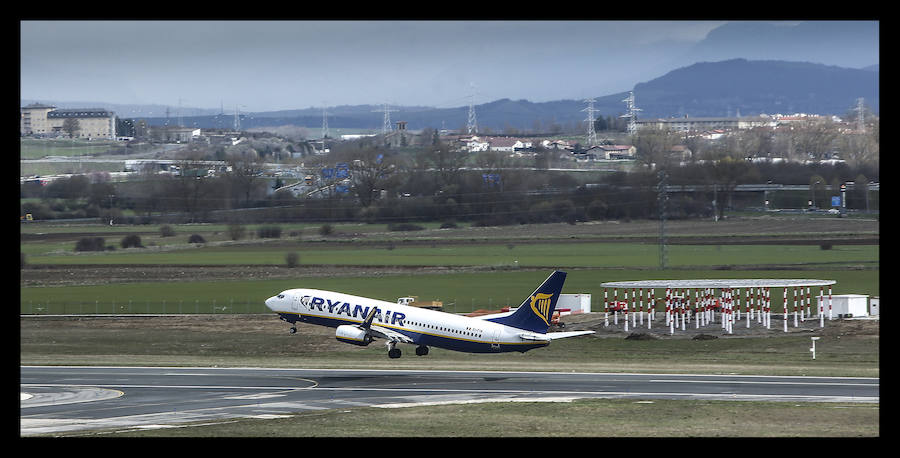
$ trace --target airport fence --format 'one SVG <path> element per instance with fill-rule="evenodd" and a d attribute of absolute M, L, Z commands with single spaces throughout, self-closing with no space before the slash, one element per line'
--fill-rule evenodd
<path fill-rule="evenodd" d="M 133 299 L 82 301 L 60 299 L 40 300 L 22 299 L 20 303 L 20 314 L 25 315 L 72 315 L 105 314 L 109 315 L 122 314 L 249 314 L 272 313 L 259 298 L 231 298 L 226 300 L 214 299 L 208 301 L 200 300 L 137 300 Z M 445 301 L 441 310 L 452 313 L 465 313 L 481 310 L 498 311 L 504 307 L 515 307 L 520 305 L 511 298 L 495 298 L 481 299 L 472 298 L 463 300 Z"/>
<path fill-rule="evenodd" d="M 183 301 L 143 301 L 139 300 L 107 301 L 67 301 L 63 300 L 47 301 L 22 301 L 20 313 L 26 315 L 62 315 L 85 314 L 243 314 L 266 313 L 272 312 L 264 305 L 257 300 L 243 299 L 233 299 L 226 301 L 213 300 L 209 301 L 191 300 Z"/>

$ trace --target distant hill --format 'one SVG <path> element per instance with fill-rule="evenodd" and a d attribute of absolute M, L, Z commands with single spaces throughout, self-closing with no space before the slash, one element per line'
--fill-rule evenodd
<path fill-rule="evenodd" d="M 852 69 L 809 63 L 777 61 L 749 61 L 742 58 L 724 61 L 699 63 L 673 71 L 649 82 L 637 84 L 634 89 L 637 105 L 643 109 L 642 117 L 693 116 L 734 116 L 739 109 L 742 116 L 763 113 L 807 113 L 843 115 L 856 105 L 857 98 L 862 97 L 873 112 L 878 112 L 878 70 Z"/>
<path fill-rule="evenodd" d="M 732 59 L 718 62 L 702 62 L 674 70 L 658 78 L 635 85 L 634 90 L 639 119 L 690 116 L 694 117 L 750 115 L 799 112 L 843 116 L 855 106 L 861 96 L 870 110 L 879 113 L 879 80 L 878 65 L 857 69 L 802 62 Z M 550 124 L 569 125 L 584 125 L 587 104 L 581 100 L 565 100 L 545 102 L 501 99 L 476 106 L 477 123 L 480 129 L 488 127 L 498 134 L 507 128 L 522 130 L 546 129 Z M 408 129 L 436 128 L 461 129 L 466 127 L 468 111 L 466 106 L 442 109 L 417 106 L 413 107 L 391 107 L 391 121 L 407 121 Z M 273 112 L 241 114 L 241 128 L 290 125 L 317 128 L 322 126 L 322 108 L 307 108 Z M 379 105 L 328 107 L 330 128 L 367 129 L 380 131 L 384 119 Z M 185 125 L 206 128 L 228 128 L 233 125 L 233 113 L 212 114 L 208 111 L 197 116 L 189 116 L 197 111 L 186 109 L 181 112 Z M 625 111 L 624 99 L 627 92 L 595 97 L 595 116 L 621 116 Z M 143 117 L 155 126 L 165 124 L 166 117 Z M 169 123 L 175 123 L 175 111 L 170 109 Z M 116 110 L 121 117 L 129 117 L 129 112 Z"/>

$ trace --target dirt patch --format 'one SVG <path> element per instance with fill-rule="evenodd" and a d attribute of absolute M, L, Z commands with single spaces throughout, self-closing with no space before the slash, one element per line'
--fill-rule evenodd
<path fill-rule="evenodd" d="M 403 274 L 438 274 L 472 272 L 480 268 L 413 267 L 317 266 L 299 266 L 294 268 L 272 265 L 183 266 L 161 265 L 37 265 L 28 266 L 20 271 L 20 284 L 24 287 L 101 285 L 117 283 L 140 282 L 177 282 L 290 279 L 349 276 L 358 277 L 374 277 Z"/>
<path fill-rule="evenodd" d="M 68 329 L 105 330 L 126 332 L 147 329 L 198 332 L 213 332 L 217 335 L 243 334 L 260 335 L 289 335 L 290 324 L 280 320 L 276 314 L 236 314 L 232 315 L 194 315 L 51 317 L 33 316 L 21 321 L 23 326 L 38 326 L 42 323 L 57 322 Z M 727 334 L 717 323 L 696 329 L 692 323 L 683 331 L 678 328 L 672 336 L 662 320 L 655 320 L 650 330 L 645 325 L 625 332 L 623 320 L 614 326 L 611 318 L 608 326 L 604 325 L 603 312 L 564 316 L 561 320 L 565 327 L 550 331 L 594 330 L 596 337 L 635 340 L 682 339 L 739 338 L 743 337 L 784 336 L 782 321 L 772 318 L 772 329 L 767 329 L 753 320 L 749 329 L 742 323 L 739 327 L 736 323 L 732 334 Z M 818 320 L 804 321 L 799 328 L 795 328 L 790 320 L 787 335 L 803 335 L 828 337 L 851 336 L 868 336 L 877 337 L 879 333 L 879 319 L 825 319 L 825 328 L 818 328 Z M 298 333 L 289 337 L 302 340 L 304 344 L 327 350 L 346 350 L 348 346 L 334 340 L 334 330 L 330 328 L 297 322 Z"/>

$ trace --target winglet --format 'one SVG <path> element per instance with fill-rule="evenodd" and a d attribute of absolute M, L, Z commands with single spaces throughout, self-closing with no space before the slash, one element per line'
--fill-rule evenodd
<path fill-rule="evenodd" d="M 379 312 L 377 307 L 372 307 L 364 320 L 361 324 L 360 327 L 364 329 L 366 329 L 370 328 L 374 318 L 375 314 Z"/>

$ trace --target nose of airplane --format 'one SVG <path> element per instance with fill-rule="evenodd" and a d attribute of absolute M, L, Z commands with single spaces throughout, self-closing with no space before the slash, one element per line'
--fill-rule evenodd
<path fill-rule="evenodd" d="M 276 302 L 277 298 L 274 296 L 265 300 L 265 304 L 269 309 L 274 311 L 276 307 Z"/>

